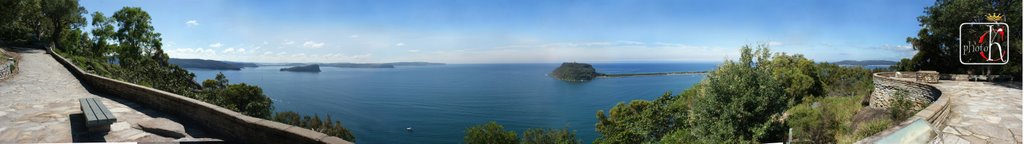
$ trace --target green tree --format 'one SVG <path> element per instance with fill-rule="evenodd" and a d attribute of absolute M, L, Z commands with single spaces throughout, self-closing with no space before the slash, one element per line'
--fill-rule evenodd
<path fill-rule="evenodd" d="M 5 0 L 0 2 L 0 24 L 0 40 L 7 44 L 25 45 L 42 40 L 42 33 L 48 29 L 43 26 L 46 22 L 42 12 L 42 6 L 39 0 Z"/>
<path fill-rule="evenodd" d="M 693 121 L 699 125 L 694 126 L 693 133 L 705 134 L 696 139 L 701 143 L 731 143 L 760 141 L 764 138 L 774 138 L 769 130 L 780 128 L 780 124 L 774 121 L 785 109 L 786 105 L 784 88 L 771 76 L 771 68 L 772 62 L 766 45 L 762 45 L 755 53 L 749 46 L 742 47 L 740 60 L 736 62 L 727 61 L 714 71 L 710 72 L 705 80 L 701 96 L 704 96 L 696 101 L 693 108 L 694 117 Z"/>
<path fill-rule="evenodd" d="M 907 42 L 913 45 L 917 52 L 910 60 L 914 67 L 901 67 L 916 70 L 935 70 L 945 73 L 963 73 L 971 69 L 988 68 L 994 68 L 993 72 L 1007 74 L 1020 75 L 1021 53 L 1021 37 L 1010 37 L 1008 46 L 1010 59 L 1009 64 L 1000 67 L 982 66 L 969 66 L 960 64 L 957 59 L 959 54 L 959 44 L 958 37 L 960 24 L 967 22 L 985 22 L 984 15 L 992 13 L 1003 14 L 1004 22 L 1011 26 L 1008 33 L 1013 34 L 1021 34 L 1021 28 L 1012 28 L 1012 26 L 1021 26 L 1021 1 L 1017 0 L 937 0 L 933 6 L 925 8 L 925 15 L 917 17 L 922 28 L 915 37 L 907 37 Z M 902 61 L 900 65 L 905 65 Z"/>
<path fill-rule="evenodd" d="M 273 102 L 262 92 L 262 88 L 243 83 L 235 84 L 228 84 L 228 80 L 222 73 L 218 73 L 215 80 L 205 80 L 202 85 L 208 94 L 205 98 L 223 107 L 237 111 L 250 116 L 262 118 L 270 118 L 273 109 L 272 104 Z M 317 128 L 317 125 L 312 126 Z"/>
<path fill-rule="evenodd" d="M 784 89 L 785 93 L 785 98 L 788 102 L 788 105 L 794 105 L 798 103 L 806 96 L 810 96 L 821 95 L 820 83 L 816 80 L 818 76 L 814 74 L 817 70 L 814 64 L 814 62 L 803 57 L 803 55 L 787 55 L 784 53 L 779 53 L 773 57 L 769 66 L 773 77 Z"/>
<path fill-rule="evenodd" d="M 917 65 L 912 60 L 907 58 L 904 58 L 895 64 L 890 66 L 890 69 L 894 71 L 918 71 L 919 69 Z"/>
<path fill-rule="evenodd" d="M 515 131 L 506 131 L 503 126 L 492 121 L 485 124 L 476 126 L 470 127 L 466 129 L 466 134 L 464 139 L 467 144 L 514 144 L 519 142 L 516 135 Z"/>
<path fill-rule="evenodd" d="M 87 12 L 86 9 L 80 6 L 77 0 L 41 0 L 43 15 L 48 19 L 51 26 L 51 38 L 56 45 L 57 48 L 64 48 L 59 41 L 61 36 L 63 36 L 65 31 L 70 29 L 77 30 L 85 24 L 85 18 L 81 16 Z M 81 33 L 74 33 L 75 36 Z"/>
<path fill-rule="evenodd" d="M 161 41 L 160 34 L 155 31 L 151 24 L 151 19 L 148 13 L 137 7 L 126 7 L 114 13 L 112 17 L 118 28 L 112 37 L 118 41 L 119 47 L 118 57 L 121 65 L 130 68 L 140 64 L 144 61 L 144 57 L 150 56 L 158 54 L 162 55 L 162 53 L 155 53 L 161 48 L 160 41 Z"/>
<path fill-rule="evenodd" d="M 110 52 L 114 52 L 113 47 L 110 41 L 115 33 L 112 19 L 107 17 L 101 12 L 92 12 L 92 20 L 91 24 L 93 27 L 92 33 L 95 41 L 93 47 L 93 53 L 95 57 L 105 56 Z"/>
<path fill-rule="evenodd" d="M 639 143 L 656 141 L 668 132 L 677 128 L 680 124 L 675 123 L 676 118 L 681 118 L 683 114 L 679 105 L 668 104 L 678 98 L 671 95 L 671 92 L 667 92 L 659 98 L 653 101 L 641 100 L 635 100 L 628 103 L 629 104 L 620 103 L 610 109 L 607 115 L 603 111 L 599 110 L 597 114 L 598 123 L 596 125 L 596 130 L 605 137 L 597 139 L 594 143 Z"/>

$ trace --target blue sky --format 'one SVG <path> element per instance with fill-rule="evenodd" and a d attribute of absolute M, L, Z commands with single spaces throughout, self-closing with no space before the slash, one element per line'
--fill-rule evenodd
<path fill-rule="evenodd" d="M 763 43 L 771 45 L 773 51 L 802 54 L 817 61 L 860 60 L 876 59 L 895 60 L 913 55 L 912 49 L 905 41 L 906 37 L 915 35 L 920 27 L 915 19 L 934 1 L 899 1 L 877 0 L 851 1 L 816 1 L 804 0 L 769 2 L 763 1 L 657 1 L 591 0 L 581 1 L 521 0 L 511 1 L 489 0 L 432 0 L 410 1 L 377 0 L 363 1 L 251 1 L 195 0 L 158 1 L 144 0 L 83 0 L 81 4 L 91 12 L 99 11 L 109 15 L 125 6 L 141 7 L 151 15 L 153 24 L 164 40 L 164 48 L 171 57 L 257 62 L 375 62 L 420 61 L 455 63 L 554 63 L 568 61 L 591 62 L 715 62 L 738 57 L 738 48 L 744 45 Z"/>

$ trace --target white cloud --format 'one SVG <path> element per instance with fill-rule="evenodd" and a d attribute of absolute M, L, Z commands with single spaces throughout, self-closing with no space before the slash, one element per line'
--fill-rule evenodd
<path fill-rule="evenodd" d="M 285 40 L 283 43 L 285 45 L 289 45 L 294 44 L 297 42 L 289 40 Z"/>
<path fill-rule="evenodd" d="M 172 49 L 168 51 L 167 52 L 169 56 L 179 58 L 208 58 L 216 55 L 215 51 L 211 49 L 197 48 L 175 48 L 177 49 Z"/>
<path fill-rule="evenodd" d="M 186 26 L 191 27 L 197 26 L 200 24 L 195 20 L 189 20 L 185 22 Z"/>
<path fill-rule="evenodd" d="M 214 43 L 207 46 L 214 48 L 219 48 L 223 46 L 223 44 L 222 44 L 218 42 L 219 43 Z"/>
<path fill-rule="evenodd" d="M 427 52 L 421 52 L 391 59 L 382 59 L 378 61 L 422 61 L 464 63 L 507 63 L 538 62 L 542 63 L 576 61 L 585 62 L 611 62 L 634 61 L 689 61 L 718 62 L 724 59 L 737 57 L 738 51 L 734 48 L 725 48 L 697 46 L 675 43 L 647 42 L 619 41 L 604 42 L 556 43 L 521 45 L 513 45 L 479 49 L 434 50 Z"/>
<path fill-rule="evenodd" d="M 326 44 L 322 42 L 316 43 L 318 42 L 309 41 L 307 41 L 303 43 L 303 46 L 309 48 L 320 48 L 324 46 Z"/>
<path fill-rule="evenodd" d="M 775 41 L 771 41 L 767 43 L 769 44 L 767 45 L 772 46 L 780 46 L 784 44 L 781 42 Z"/>
<path fill-rule="evenodd" d="M 908 44 L 904 45 L 891 45 L 888 44 L 880 46 L 882 49 L 898 51 L 913 51 L 913 46 Z"/>
<path fill-rule="evenodd" d="M 717 62 L 729 58 L 738 58 L 736 49 L 740 46 L 722 47 L 699 46 L 677 43 L 624 41 L 568 42 L 570 43 L 526 43 L 519 45 L 511 45 L 484 47 L 470 47 L 454 45 L 449 48 L 435 48 L 431 45 L 421 46 L 431 49 L 422 49 L 420 44 L 406 48 L 404 42 L 375 41 L 367 44 L 376 44 L 381 47 L 390 47 L 401 46 L 401 49 L 387 50 L 359 49 L 342 49 L 343 45 L 335 46 L 335 43 L 328 47 L 325 42 L 315 41 L 292 41 L 295 45 L 288 46 L 276 44 L 288 43 L 287 39 L 271 46 L 259 49 L 261 41 L 256 41 L 254 45 L 244 46 L 229 45 L 218 43 L 212 43 L 209 47 L 172 49 L 168 54 L 176 58 L 196 58 L 254 62 L 383 62 L 406 61 L 423 61 L 457 63 L 506 63 L 539 62 L 543 63 L 573 61 L 588 62 L 656 61 L 696 61 Z M 308 47 L 320 47 L 320 49 L 307 49 L 315 51 L 302 53 L 288 48 L 297 46 Z M 379 57 L 373 56 L 379 52 Z"/>

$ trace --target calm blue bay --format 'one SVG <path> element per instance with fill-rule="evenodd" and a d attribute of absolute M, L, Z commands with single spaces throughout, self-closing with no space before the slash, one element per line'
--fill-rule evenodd
<path fill-rule="evenodd" d="M 243 69 L 239 71 L 229 71 L 190 69 L 197 76 L 197 80 L 212 79 L 218 72 L 222 72 L 229 78 L 231 83 L 244 83 L 262 86 L 265 94 L 272 98 L 277 111 L 294 111 L 306 114 L 330 115 L 354 133 L 358 143 L 462 143 L 465 128 L 490 121 L 496 121 L 509 129 L 520 133 L 528 128 L 568 128 L 576 131 L 579 138 L 590 144 L 598 135 L 594 130 L 596 110 L 608 110 L 617 103 L 640 99 L 652 100 L 669 91 L 678 93 L 703 79 L 705 75 L 648 76 L 598 79 L 582 83 L 565 82 L 546 77 L 548 73 L 560 64 L 450 64 L 441 66 L 409 66 L 390 69 L 374 69 L 322 67 L 323 72 L 317 73 L 282 72 L 273 66 Z M 717 64 L 709 63 L 594 63 L 599 72 L 612 74 L 687 71 L 711 71 Z M 412 127 L 415 131 L 405 131 L 406 127 Z"/>

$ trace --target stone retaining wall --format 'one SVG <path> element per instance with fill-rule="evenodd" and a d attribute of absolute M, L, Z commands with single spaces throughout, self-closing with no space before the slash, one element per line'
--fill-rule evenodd
<path fill-rule="evenodd" d="M 139 103 L 149 108 L 176 115 L 191 120 L 196 124 L 203 126 L 208 131 L 224 137 L 225 140 L 238 143 L 351 143 L 337 137 L 303 128 L 268 120 L 248 116 L 211 104 L 176 94 L 100 76 L 85 72 L 64 58 L 48 49 L 47 51 L 60 63 L 79 79 L 87 84 L 93 89 L 97 90 Z"/>
<path fill-rule="evenodd" d="M 923 108 L 937 99 L 940 93 L 939 90 L 926 84 L 915 82 L 914 81 L 898 79 L 899 78 L 914 77 L 915 73 L 904 72 L 898 73 L 900 74 L 889 72 L 882 72 L 873 74 L 874 91 L 871 93 L 870 106 L 877 108 L 889 108 L 895 97 L 896 93 L 903 92 L 908 99 L 914 103 L 914 108 L 919 109 Z"/>
<path fill-rule="evenodd" d="M 15 73 L 17 71 L 16 64 L 16 60 L 9 55 L 2 49 L 0 49 L 0 55 L 4 55 L 7 57 L 4 59 L 0 59 L 0 80 L 6 79 L 12 77 Z"/>
<path fill-rule="evenodd" d="M 15 61 L 4 60 L 0 60 L 4 62 L 0 63 L 0 80 L 2 80 L 10 77 L 13 76 L 14 73 L 16 69 L 15 66 Z"/>
<path fill-rule="evenodd" d="M 905 89 L 918 96 L 911 97 L 926 97 L 931 100 L 929 104 L 918 112 L 913 116 L 905 120 L 894 126 L 866 138 L 862 139 L 855 143 L 875 143 L 879 140 L 887 137 L 911 124 L 916 120 L 921 119 L 928 122 L 931 128 L 930 130 L 937 135 L 942 128 L 947 127 L 945 123 L 949 116 L 950 112 L 948 103 L 950 98 L 947 96 L 943 96 L 941 91 L 934 87 L 923 83 L 915 82 L 911 80 L 903 80 L 898 78 L 894 72 L 881 72 L 873 74 L 876 92 L 881 91 L 887 91 L 889 92 L 875 93 L 872 94 L 871 106 L 875 106 L 876 103 L 883 106 L 881 98 L 876 102 L 875 97 L 887 97 L 884 94 L 891 94 L 896 89 Z M 933 137 L 936 135 L 927 135 Z"/>

